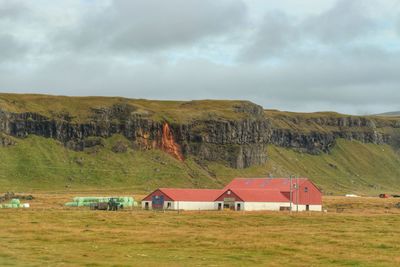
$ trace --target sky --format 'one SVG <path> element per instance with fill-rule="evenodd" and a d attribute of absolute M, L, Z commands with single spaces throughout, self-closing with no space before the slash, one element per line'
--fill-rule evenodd
<path fill-rule="evenodd" d="M 253 101 L 267 109 L 274 109 L 307 112 L 320 111 L 333 111 L 351 114 L 371 114 L 400 110 L 400 0 L 152 0 L 38 0 L 32 1 L 0 0 L 0 92 L 25 93 L 37 93 L 78 96 L 88 96 L 95 95 L 170 100 L 215 99 L 240 99 Z"/>

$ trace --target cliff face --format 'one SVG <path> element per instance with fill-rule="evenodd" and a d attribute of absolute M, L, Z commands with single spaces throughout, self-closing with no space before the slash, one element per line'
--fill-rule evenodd
<path fill-rule="evenodd" d="M 238 114 L 238 118 L 219 116 L 211 116 L 181 122 L 165 119 L 157 120 L 150 116 L 135 112 L 136 108 L 128 104 L 115 104 L 110 107 L 96 108 L 91 108 L 90 116 L 83 122 L 75 122 L 67 111 L 53 116 L 47 116 L 32 112 L 12 112 L 0 109 L 0 132 L 7 135 L 22 138 L 32 134 L 58 140 L 70 149 L 79 150 L 98 145 L 100 141 L 96 141 L 95 137 L 107 138 L 115 134 L 121 134 L 131 141 L 132 148 L 140 150 L 161 149 L 183 162 L 187 156 L 193 156 L 200 160 L 213 161 L 225 161 L 233 168 L 245 168 L 255 165 L 265 163 L 268 157 L 266 147 L 271 144 L 292 149 L 311 154 L 328 153 L 334 146 L 338 138 L 376 144 L 392 144 L 399 143 L 398 133 L 400 128 L 400 120 L 396 119 L 385 120 L 380 118 L 356 117 L 342 115 L 316 114 L 312 116 L 304 116 L 300 114 L 289 114 L 272 111 L 264 111 L 260 106 L 245 102 L 233 107 L 233 112 Z M 11 146 L 13 142 L 0 141 Z"/>

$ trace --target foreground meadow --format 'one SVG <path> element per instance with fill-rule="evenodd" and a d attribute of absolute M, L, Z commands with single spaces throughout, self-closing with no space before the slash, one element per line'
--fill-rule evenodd
<path fill-rule="evenodd" d="M 32 204 L 32 208 L 27 210 L 0 210 L 0 266 L 283 266 L 400 266 L 400 210 L 393 207 L 394 200 L 326 198 L 324 203 L 329 212 L 316 214 L 308 213 L 291 215 L 287 213 L 199 212 L 149 212 L 138 210 L 126 210 L 119 212 L 90 211 L 84 208 L 63 208 L 62 203 L 70 198 L 70 195 L 50 194 L 41 194 Z"/>

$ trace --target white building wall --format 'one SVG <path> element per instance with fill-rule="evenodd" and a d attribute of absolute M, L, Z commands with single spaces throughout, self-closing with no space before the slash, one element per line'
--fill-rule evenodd
<path fill-rule="evenodd" d="M 173 203 L 173 209 L 178 210 L 216 210 L 218 206 L 219 205 L 215 202 L 214 201 L 210 202 L 197 202 L 181 201 L 177 201 Z"/>
<path fill-rule="evenodd" d="M 214 210 L 218 209 L 218 203 L 216 202 L 200 202 L 180 201 L 165 201 L 164 204 L 164 209 L 167 210 Z M 149 210 L 150 209 L 152 209 L 152 201 L 147 201 L 142 201 L 142 209 L 145 209 L 146 205 L 146 202 L 148 203 Z"/>
<path fill-rule="evenodd" d="M 316 211 L 321 212 L 322 210 L 322 205 L 309 205 L 309 211 Z M 307 211 L 306 205 L 298 205 L 298 210 L 301 211 Z M 297 205 L 293 205 L 292 211 L 297 211 Z"/>
<path fill-rule="evenodd" d="M 221 204 L 223 210 L 223 202 L 198 202 L 178 201 L 180 202 L 164 201 L 164 209 L 177 210 L 218 210 L 218 204 Z M 265 210 L 270 211 L 279 211 L 281 207 L 290 207 L 289 202 L 235 202 L 235 209 L 237 208 L 237 204 L 240 203 L 241 205 L 241 210 L 248 211 L 261 211 Z M 306 205 L 298 205 L 298 210 L 296 205 L 292 203 L 292 211 L 306 211 Z M 309 211 L 322 211 L 322 205 L 309 205 Z M 142 201 L 142 209 L 145 209 L 146 202 L 148 203 L 149 209 L 152 209 L 152 201 Z M 168 203 L 170 203 L 170 207 L 168 207 Z"/>
<path fill-rule="evenodd" d="M 264 210 L 273 211 L 279 211 L 281 207 L 286 207 L 286 208 L 290 207 L 290 203 L 288 202 L 244 202 L 244 210 L 249 211 L 260 211 Z M 292 204 L 292 211 L 306 211 L 308 206 L 304 205 L 300 205 Z M 322 206 L 320 205 L 309 205 L 309 211 L 322 211 Z"/>
<path fill-rule="evenodd" d="M 279 211 L 280 209 L 280 207 L 290 207 L 290 205 L 287 201 L 287 203 L 273 202 L 244 202 L 244 210 L 247 211 L 259 211 L 266 210 L 275 211 Z"/>

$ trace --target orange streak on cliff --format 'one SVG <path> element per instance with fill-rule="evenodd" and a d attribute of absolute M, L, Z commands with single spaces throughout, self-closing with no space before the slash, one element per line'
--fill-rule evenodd
<path fill-rule="evenodd" d="M 173 135 L 167 122 L 163 125 L 162 134 L 162 141 L 161 146 L 164 151 L 178 159 L 179 160 L 183 162 L 184 158 L 181 152 L 180 146 L 176 143 L 175 143 Z"/>

